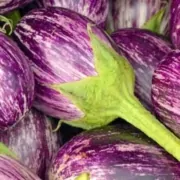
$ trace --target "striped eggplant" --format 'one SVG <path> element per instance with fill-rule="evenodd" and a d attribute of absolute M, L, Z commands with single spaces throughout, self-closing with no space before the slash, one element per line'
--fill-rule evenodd
<path fill-rule="evenodd" d="M 159 36 L 147 30 L 135 29 L 136 28 L 131 28 L 129 29 L 122 29 L 117 31 L 113 33 L 112 34 L 111 36 L 118 46 L 119 48 L 120 53 L 124 55 L 129 61 L 135 70 L 136 78 L 135 94 L 140 100 L 149 110 L 153 111 L 151 99 L 151 93 L 152 77 L 154 70 L 164 55 L 171 51 L 171 44 L 166 41 Z"/>
<path fill-rule="evenodd" d="M 21 7 L 26 4 L 34 0 L 1 0 L 0 3 L 0 14 L 8 13 L 9 12 L 17 8 Z"/>
<path fill-rule="evenodd" d="M 34 106 L 45 113 L 55 117 L 61 118 L 60 123 L 64 123 L 84 129 L 90 129 L 103 126 L 108 124 L 118 117 L 124 119 L 138 128 L 158 143 L 180 161 L 180 140 L 160 123 L 149 111 L 148 112 L 134 95 L 134 86 L 135 80 L 133 68 L 127 60 L 116 52 L 116 47 L 114 43 L 107 34 L 82 15 L 67 9 L 51 7 L 46 9 L 39 9 L 32 11 L 21 19 L 16 27 L 14 35 L 16 40 L 31 61 L 36 80 L 36 100 Z"/>
<path fill-rule="evenodd" d="M 66 119 L 72 119 L 75 117 L 82 117 L 83 114 L 79 108 L 74 105 L 66 98 L 48 86 L 44 86 L 44 84 L 64 83 L 68 81 L 76 81 L 81 79 L 83 77 L 98 75 L 90 63 L 86 63 L 86 61 L 93 62 L 93 53 L 90 47 L 90 42 L 88 38 L 87 28 L 87 24 L 92 22 L 90 20 L 72 11 L 66 9 L 50 7 L 52 8 L 35 10 L 22 18 L 15 30 L 15 38 L 22 43 L 22 48 L 28 57 L 32 60 L 32 64 L 35 76 L 37 82 L 36 87 L 36 99 L 34 105 L 36 108 L 51 116 Z M 100 29 L 96 28 L 97 33 L 105 39 L 107 39 Z M 64 67 L 67 67 L 71 71 L 66 71 L 62 72 Z M 80 63 L 76 63 L 77 59 Z M 81 68 L 82 72 L 79 71 Z"/>
<path fill-rule="evenodd" d="M 4 155 L 0 155 L 0 179 L 3 180 L 40 180 L 40 178 L 36 175 L 34 174 L 22 164 L 16 160 L 7 156 Z"/>
<path fill-rule="evenodd" d="M 156 69 L 153 76 L 152 85 L 152 100 L 154 107 L 155 110 L 157 114 L 164 123 L 180 137 L 180 86 L 180 82 L 179 78 L 180 74 L 179 70 L 180 68 L 180 51 L 176 50 L 171 52 L 164 57 L 161 62 Z"/>
<path fill-rule="evenodd" d="M 57 133 L 52 133 L 52 124 L 48 118 L 44 115 L 38 111 L 34 109 L 32 109 L 24 119 L 18 123 L 16 125 L 14 128 L 6 132 L 0 133 L 0 141 L 4 143 L 6 145 L 16 154 L 23 164 L 24 164 L 33 171 L 37 174 L 43 179 L 44 179 L 45 173 L 52 158 L 57 151 L 60 146 L 60 144 L 58 140 Z"/>
<path fill-rule="evenodd" d="M 53 161 L 49 174 L 49 180 L 73 180 L 78 174 L 86 172 L 90 174 L 90 180 L 109 180 L 111 179 L 116 180 L 124 180 L 157 179 L 161 180 L 170 179 L 176 180 L 180 179 L 180 172 L 179 163 L 174 159 L 167 154 L 160 148 L 155 144 L 151 142 L 148 138 L 134 128 L 127 126 L 122 127 L 118 126 L 109 126 L 99 129 L 92 130 L 84 132 L 74 137 L 61 148 L 60 149 L 56 157 Z"/>
<path fill-rule="evenodd" d="M 167 0 L 122 0 L 113 0 L 112 3 L 113 8 L 112 11 L 113 16 L 114 30 L 117 30 L 123 28 L 142 28 L 145 23 L 163 7 L 165 7 L 167 4 Z M 161 32 L 165 32 L 167 28 L 165 24 L 164 26 L 165 20 L 167 23 L 167 20 L 163 19 L 162 23 L 162 27 Z"/>
<path fill-rule="evenodd" d="M 46 7 L 61 7 L 70 9 L 83 15 L 87 17 L 93 21 L 97 24 L 102 25 L 103 28 L 108 14 L 109 4 L 109 0 L 72 0 L 42 0 L 43 6 Z"/>
<path fill-rule="evenodd" d="M 171 2 L 170 21 L 170 30 L 171 40 L 174 46 L 174 47 L 179 49 L 180 47 L 180 37 L 179 39 L 180 31 L 179 27 L 180 19 L 180 1 L 178 0 L 172 0 Z"/>
<path fill-rule="evenodd" d="M 0 34 L 0 42 L 1 40 L 0 49 L 0 104 L 0 130 L 5 130 L 16 123 L 18 121 L 23 118 L 31 106 L 34 98 L 34 77 L 28 61 L 24 54 L 14 42 L 3 34 L 1 32 Z"/>

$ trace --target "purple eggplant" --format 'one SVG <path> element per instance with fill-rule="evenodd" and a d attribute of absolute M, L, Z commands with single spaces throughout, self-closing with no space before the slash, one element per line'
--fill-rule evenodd
<path fill-rule="evenodd" d="M 87 17 L 93 21 L 97 24 L 104 26 L 108 14 L 109 4 L 109 0 L 72 0 L 42 0 L 43 6 L 46 7 L 61 7 L 65 8 L 70 9 L 83 15 Z"/>
<path fill-rule="evenodd" d="M 171 2 L 170 21 L 170 33 L 172 42 L 175 48 L 180 48 L 180 37 L 179 39 L 180 31 L 179 25 L 180 21 L 180 1 L 178 0 L 172 0 Z"/>
<path fill-rule="evenodd" d="M 64 123 L 77 127 L 85 129 L 91 129 L 104 126 L 108 124 L 118 117 L 124 119 L 138 128 L 154 140 L 176 158 L 180 161 L 180 140 L 164 126 L 148 111 L 144 107 L 134 95 L 134 87 L 135 79 L 134 72 L 132 67 L 125 57 L 119 55 L 116 51 L 116 47 L 114 43 L 106 33 L 102 29 L 95 25 L 88 19 L 81 15 L 68 9 L 51 7 L 46 9 L 40 9 L 32 11 L 23 17 L 16 27 L 14 35 L 16 40 L 25 53 L 30 59 L 35 76 L 36 82 L 36 98 L 34 106 L 45 113 L 61 119 L 59 124 Z"/>
<path fill-rule="evenodd" d="M 51 116 L 64 119 L 71 119 L 75 117 L 82 117 L 83 115 L 80 109 L 71 103 L 68 99 L 61 95 L 49 86 L 45 86 L 42 84 L 47 84 L 64 83 L 68 81 L 76 81 L 81 79 L 83 77 L 98 75 L 91 64 L 86 63 L 86 61 L 93 62 L 93 55 L 87 30 L 87 24 L 92 22 L 86 18 L 70 10 L 59 8 L 52 8 L 35 10 L 22 18 L 22 19 L 15 30 L 15 36 L 18 41 L 23 42 L 22 48 L 28 57 L 32 60 L 32 64 L 36 80 L 36 99 L 34 105 L 36 108 Z M 100 29 L 96 28 L 96 31 L 102 38 L 107 39 L 104 34 Z M 72 70 L 71 72 L 67 71 L 62 72 L 62 66 Z M 72 65 L 68 65 L 72 58 Z M 83 63 L 76 63 L 76 59 Z M 83 72 L 78 72 L 80 68 Z M 48 18 L 52 19 L 49 22 Z"/>
<path fill-rule="evenodd" d="M 167 53 L 171 51 L 171 46 L 169 42 L 165 41 L 162 37 L 155 34 L 147 30 L 135 29 L 136 28 L 131 28 L 129 29 L 122 29 L 115 32 L 111 35 L 111 36 L 118 46 L 119 48 L 120 54 L 123 54 L 129 61 L 135 70 L 136 78 L 135 94 L 145 106 L 147 108 L 152 111 L 153 111 L 153 109 L 151 99 L 151 93 L 152 77 L 154 70 L 160 61 Z"/>
<path fill-rule="evenodd" d="M 48 118 L 44 115 L 38 111 L 34 109 L 32 109 L 25 118 L 21 121 L 13 128 L 6 132 L 0 133 L 0 141 L 4 143 L 6 145 L 16 154 L 23 164 L 24 164 L 42 178 L 44 179 L 45 173 L 47 170 L 51 160 L 54 155 L 57 151 L 60 146 L 60 141 L 59 143 L 57 133 L 53 133 L 52 130 L 52 124 Z"/>
<path fill-rule="evenodd" d="M 171 52 L 163 58 L 161 63 L 159 64 L 154 73 L 152 83 L 152 100 L 154 107 L 155 110 L 158 116 L 164 124 L 165 124 L 180 137 L 180 82 L 179 78 L 180 74 L 179 68 L 180 70 L 180 52 L 178 49 L 177 51 L 173 51 Z"/>
<path fill-rule="evenodd" d="M 0 157 L 0 179 L 3 180 L 40 180 L 40 178 L 36 175 L 34 174 L 22 164 L 16 160 L 7 156 L 1 154 Z"/>
<path fill-rule="evenodd" d="M 112 12 L 113 18 L 114 30 L 117 30 L 123 28 L 142 28 L 146 22 L 152 18 L 159 10 L 167 5 L 167 0 L 148 0 L 150 1 L 144 0 L 113 0 L 112 3 Z M 160 30 L 162 32 L 164 32 L 166 29 L 167 24 L 165 24 L 165 19 L 162 19 L 162 26 Z M 113 22 L 109 22 L 110 25 Z"/>
<path fill-rule="evenodd" d="M 5 130 L 11 126 L 24 117 L 29 110 L 32 104 L 34 97 L 34 77 L 30 66 L 26 56 L 24 54 L 14 42 L 3 34 L 0 32 L 0 39 L 1 43 L 0 48 L 0 99 L 0 130 Z"/>
<path fill-rule="evenodd" d="M 75 177 L 81 173 L 90 173 L 90 180 L 111 180 L 109 179 L 118 180 L 129 180 L 152 179 L 171 179 L 176 180 L 180 179 L 180 167 L 178 162 L 167 154 L 161 148 L 151 141 L 145 136 L 136 129 L 132 127 L 126 126 L 122 127 L 118 126 L 109 126 L 102 128 L 84 132 L 74 137 L 61 148 L 60 149 L 50 169 L 49 178 L 51 180 L 59 179 L 64 180 L 66 179 L 71 180 L 75 179 Z"/>
<path fill-rule="evenodd" d="M 11 11 L 17 8 L 21 7 L 26 4 L 34 0 L 1 0 L 0 3 L 0 14 L 3 14 Z"/>

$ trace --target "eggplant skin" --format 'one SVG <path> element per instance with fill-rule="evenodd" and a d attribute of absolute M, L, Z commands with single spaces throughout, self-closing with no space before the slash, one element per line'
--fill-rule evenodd
<path fill-rule="evenodd" d="M 20 120 L 24 117 L 31 107 L 33 103 L 34 97 L 34 76 L 30 65 L 27 58 L 21 50 L 16 44 L 16 43 L 2 33 L 0 33 L 0 43 L 1 41 L 0 48 L 0 130 L 4 131 L 16 124 Z"/>
<path fill-rule="evenodd" d="M 126 126 L 122 127 L 115 125 L 117 126 L 109 126 L 84 132 L 78 135 L 73 138 L 62 147 L 60 149 L 56 157 L 53 161 L 49 174 L 49 180 L 73 180 L 75 177 L 84 172 L 90 173 L 91 180 L 111 180 L 109 179 L 118 180 L 138 180 L 142 179 L 151 180 L 168 180 L 166 179 L 176 180 L 180 179 L 180 172 L 179 163 L 163 150 L 143 134 L 136 129 L 131 126 Z"/>
<path fill-rule="evenodd" d="M 21 7 L 26 4 L 31 2 L 34 0 L 1 0 L 0 3 L 0 14 L 8 13 L 9 12 L 17 8 Z"/>
<path fill-rule="evenodd" d="M 49 167 L 48 167 L 53 157 L 57 152 L 60 146 L 60 139 L 57 134 L 52 132 L 52 124 L 50 120 L 42 113 L 38 111 L 35 109 L 31 109 L 31 110 L 26 117 L 22 120 L 14 127 L 8 131 L 1 133 L 0 134 L 0 141 L 7 145 L 19 158 L 23 164 L 24 164 L 30 169 L 40 176 L 43 180 L 46 173 L 45 173 Z"/>
<path fill-rule="evenodd" d="M 175 48 L 179 49 L 180 47 L 180 41 L 179 37 L 180 31 L 179 27 L 180 21 L 180 1 L 178 0 L 173 0 L 172 2 L 171 0 L 170 17 L 170 30 L 171 40 Z"/>
<path fill-rule="evenodd" d="M 78 3 L 77 0 L 42 0 L 43 6 L 46 7 L 61 7 L 65 8 L 70 9 L 87 17 L 96 23 L 96 24 L 104 26 L 108 14 L 109 6 L 109 0 L 78 0 Z"/>
<path fill-rule="evenodd" d="M 25 15 L 17 25 L 14 34 L 16 41 L 30 60 L 37 84 L 35 88 L 36 92 L 34 107 L 50 116 L 67 120 L 77 119 L 83 117 L 84 113 L 74 104 L 69 99 L 58 92 L 51 87 L 52 84 L 58 84 L 77 81 L 90 76 L 97 76 L 96 69 L 94 63 L 94 57 L 87 29 L 87 24 L 95 24 L 84 16 L 68 9 L 62 8 L 48 7 L 50 8 L 33 10 L 29 14 Z M 110 40 L 109 39 L 102 29 L 94 26 L 93 29 L 94 33 L 101 39 L 110 44 Z M 66 67 L 66 71 L 64 71 L 64 67 Z"/>
<path fill-rule="evenodd" d="M 114 40 L 117 45 L 119 49 L 120 54 L 125 56 L 133 67 L 135 72 L 136 77 L 135 92 L 136 95 L 144 105 L 147 108 L 153 112 L 153 108 L 151 100 L 151 89 L 153 72 L 159 63 L 166 54 L 172 50 L 172 46 L 169 42 L 165 40 L 163 36 L 160 36 L 147 30 L 143 30 L 134 28 L 126 28 L 117 31 L 111 34 L 112 39 Z"/>
<path fill-rule="evenodd" d="M 124 28 L 140 28 L 154 15 L 163 7 L 166 5 L 167 5 L 167 0 L 123 0 L 113 0 L 112 3 L 112 7 L 113 7 L 112 11 L 113 17 L 114 26 L 114 30 L 116 30 Z"/>
<path fill-rule="evenodd" d="M 9 157 L 4 155 L 0 155 L 0 179 L 3 180 L 40 180 L 40 178 L 36 175 L 34 174 L 22 164 L 19 162 Z"/>
<path fill-rule="evenodd" d="M 180 51 L 178 50 L 174 50 L 166 55 L 156 69 L 153 76 L 152 85 L 152 100 L 155 111 L 160 120 L 174 132 L 180 137 L 180 80 L 179 82 L 180 73 L 179 68 L 180 70 Z"/>

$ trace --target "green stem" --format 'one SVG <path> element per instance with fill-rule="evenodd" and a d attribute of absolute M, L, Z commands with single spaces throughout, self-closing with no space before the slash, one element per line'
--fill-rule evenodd
<path fill-rule="evenodd" d="M 0 27 L 0 32 L 4 33 L 5 34 L 11 35 L 13 31 L 13 24 L 12 20 L 7 18 L 4 16 L 0 15 L 0 22 L 3 22 L 4 23 L 2 27 Z M 7 30 L 7 26 L 9 29 L 10 30 Z"/>
<path fill-rule="evenodd" d="M 158 120 L 148 111 L 146 110 L 136 97 L 131 96 L 131 100 L 129 97 L 126 101 L 125 100 L 123 105 L 121 101 L 122 106 L 118 108 L 121 108 L 115 113 L 117 114 L 128 122 L 134 126 L 139 129 L 156 142 L 168 152 L 180 161 L 180 139 L 178 138 L 169 130 Z"/>

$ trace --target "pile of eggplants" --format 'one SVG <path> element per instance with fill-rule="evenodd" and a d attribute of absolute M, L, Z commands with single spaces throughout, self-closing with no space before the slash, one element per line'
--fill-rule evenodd
<path fill-rule="evenodd" d="M 110 180 L 171 179 L 176 180 L 180 179 L 180 113 L 180 51 L 179 47 L 180 25 L 180 0 L 171 1 L 165 0 L 87 0 L 8 0 L 0 2 L 0 116 L 0 179 L 5 180 L 41 180 Z M 13 34 L 4 34 L 9 25 L 14 28 Z M 117 118 L 117 123 L 108 127 Z M 66 137 L 60 132 L 65 132 Z M 6 18 L 12 18 L 8 22 Z M 128 125 L 122 120 L 128 121 Z"/>
<path fill-rule="evenodd" d="M 4 143 L 8 148 L 14 152 L 21 161 L 24 164 L 35 173 L 41 177 L 41 178 L 45 178 L 45 172 L 49 171 L 48 170 L 48 167 L 53 157 L 56 153 L 61 144 L 60 134 L 54 133 L 53 134 L 53 130 L 55 123 L 43 114 L 35 109 L 31 109 L 31 110 L 23 120 L 16 124 L 16 126 L 9 130 L 5 132 L 0 133 L 0 141 Z"/>
<path fill-rule="evenodd" d="M 65 123 L 83 129 L 91 129 L 107 125 L 119 117 L 125 120 L 142 131 L 170 153 L 177 159 L 180 159 L 179 151 L 180 147 L 180 140 L 148 111 L 144 107 L 139 100 L 134 94 L 135 79 L 133 66 L 128 61 L 129 57 L 125 57 L 117 53 L 118 49 L 114 41 L 100 28 L 87 18 L 69 9 L 57 7 L 50 7 L 48 8 L 36 9 L 25 15 L 17 25 L 14 34 L 15 39 L 28 58 L 35 76 L 36 84 L 36 95 L 34 103 L 34 107 L 48 115 L 61 119 L 58 125 Z M 147 76 L 151 82 L 152 71 L 161 57 L 155 55 L 160 54 L 164 55 L 171 50 L 168 44 L 160 38 L 149 35 L 150 38 L 149 43 L 151 48 L 152 60 L 149 60 L 149 65 L 153 59 L 155 61 L 153 67 L 146 70 Z M 134 48 L 142 47 L 137 43 Z M 148 37 L 142 38 L 143 43 Z M 138 61 L 143 61 L 143 58 L 139 58 Z M 138 56 L 137 52 L 139 51 L 133 53 Z M 63 68 L 66 67 L 66 72 Z"/>
<path fill-rule="evenodd" d="M 50 169 L 49 175 L 49 179 L 53 180 L 60 179 L 75 179 L 75 177 L 81 173 L 89 173 L 90 179 L 107 180 L 111 179 L 115 180 L 158 179 L 173 179 L 175 180 L 180 178 L 180 172 L 179 163 L 160 148 L 143 134 L 136 129 L 130 126 L 125 125 L 121 126 L 116 125 L 97 129 L 84 132 L 78 135 L 73 138 L 62 147 L 60 149 Z"/>

